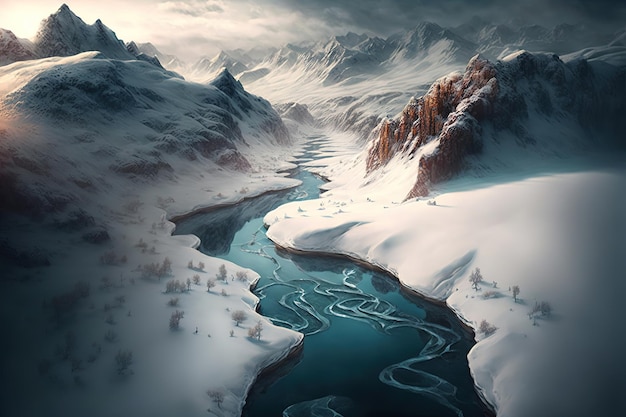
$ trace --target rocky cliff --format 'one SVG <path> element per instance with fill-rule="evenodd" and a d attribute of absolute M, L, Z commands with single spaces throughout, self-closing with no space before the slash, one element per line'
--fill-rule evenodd
<path fill-rule="evenodd" d="M 378 136 L 370 145 L 367 156 L 367 173 L 382 167 L 397 154 L 413 158 L 419 152 L 418 178 L 406 198 L 428 195 L 431 185 L 450 178 L 463 169 L 466 156 L 481 151 L 484 128 L 494 132 L 509 131 L 521 147 L 538 146 L 536 137 L 543 135 L 534 126 L 537 119 L 574 124 L 583 130 L 613 133 L 617 130 L 616 121 L 625 108 L 626 79 L 624 68 L 611 67 L 604 65 L 591 65 L 586 61 L 580 60 L 564 63 L 557 55 L 533 54 L 522 51 L 494 64 L 478 55 L 472 58 L 463 73 L 453 73 L 436 81 L 424 96 L 411 99 L 397 118 L 384 120 L 379 126 Z M 433 141 L 437 143 L 428 152 L 424 152 L 422 146 Z"/>

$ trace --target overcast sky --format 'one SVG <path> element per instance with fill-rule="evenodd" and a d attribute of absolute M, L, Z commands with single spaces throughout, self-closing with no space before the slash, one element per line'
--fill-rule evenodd
<path fill-rule="evenodd" d="M 590 24 L 626 28 L 626 0 L 474 0 L 220 0 L 183 0 L 175 1 L 153 0 L 66 0 L 67 5 L 89 25 L 99 18 L 125 41 L 152 42 L 164 52 L 174 53 L 187 60 L 203 55 L 214 55 L 219 49 L 250 48 L 256 46 L 279 46 L 287 42 L 317 39 L 334 34 L 344 34 L 349 31 L 364 32 L 385 36 L 426 20 L 445 25 L 457 25 L 475 15 L 501 23 L 517 19 L 546 25 L 565 22 L 570 23 L 584 22 Z M 19 37 L 30 38 L 34 36 L 41 21 L 60 7 L 62 0 L 0 0 L 0 27 L 12 30 Z"/>

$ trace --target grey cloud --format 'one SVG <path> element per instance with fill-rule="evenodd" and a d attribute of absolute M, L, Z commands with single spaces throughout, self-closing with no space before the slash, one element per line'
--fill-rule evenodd
<path fill-rule="evenodd" d="M 466 21 L 474 15 L 490 20 L 503 23 L 515 21 L 525 24 L 537 24 L 551 25 L 562 23 L 576 23 L 581 22 L 593 25 L 604 25 L 623 26 L 626 21 L 626 3 L 622 0 L 522 0 L 515 2 L 508 0 L 474 0 L 470 1 L 454 0 L 363 0 L 356 2 L 349 0 L 274 0 L 272 3 L 288 9 L 297 10 L 305 15 L 325 20 L 330 24 L 336 26 L 339 33 L 342 26 L 351 26 L 381 34 L 389 34 L 399 30 L 415 26 L 418 22 L 428 20 L 444 25 L 456 25 Z"/>

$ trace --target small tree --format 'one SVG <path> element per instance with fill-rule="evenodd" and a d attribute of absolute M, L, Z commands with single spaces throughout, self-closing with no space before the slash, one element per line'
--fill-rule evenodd
<path fill-rule="evenodd" d="M 221 410 L 221 405 L 224 401 L 224 396 L 223 392 L 215 390 L 209 390 L 208 389 L 207 394 L 217 405 L 219 409 L 220 408 Z"/>
<path fill-rule="evenodd" d="M 194 274 L 196 275 L 193 275 L 192 280 L 193 278 L 193 283 L 196 285 L 200 285 L 201 282 L 200 277 L 198 274 Z"/>
<path fill-rule="evenodd" d="M 472 285 L 472 289 L 473 288 L 478 291 L 478 286 L 481 281 L 482 283 L 483 278 L 481 273 L 480 268 L 477 267 L 470 275 L 469 279 Z"/>
<path fill-rule="evenodd" d="M 224 264 L 221 264 L 219 268 L 218 273 L 216 276 L 217 279 L 222 281 L 226 281 L 227 277 L 227 270 Z"/>
<path fill-rule="evenodd" d="M 174 307 L 178 306 L 179 302 L 179 298 L 177 297 L 173 297 L 168 301 L 168 305 Z"/>
<path fill-rule="evenodd" d="M 122 375 L 128 370 L 131 365 L 133 360 L 133 356 L 132 351 L 128 350 L 122 350 L 120 349 L 115 357 L 116 366 L 118 374 Z"/>
<path fill-rule="evenodd" d="M 260 320 L 255 326 L 248 329 L 248 336 L 251 338 L 256 338 L 260 341 L 262 331 L 263 329 L 262 323 Z"/>
<path fill-rule="evenodd" d="M 513 296 L 515 302 L 517 302 L 517 296 L 519 295 L 520 291 L 520 289 L 518 285 L 514 285 L 512 288 L 512 292 Z"/>
<path fill-rule="evenodd" d="M 202 271 L 204 270 L 205 266 L 206 265 L 202 262 L 199 262 L 198 265 L 198 269 Z"/>
<path fill-rule="evenodd" d="M 207 279 L 207 291 L 210 292 L 211 288 L 215 287 L 215 280 L 211 279 Z"/>
<path fill-rule="evenodd" d="M 190 269 L 194 269 L 193 261 L 191 259 L 188 263 L 188 268 Z"/>
<path fill-rule="evenodd" d="M 181 319 L 184 318 L 184 311 L 175 310 L 177 311 L 173 312 L 170 318 L 169 327 L 172 330 L 176 330 L 179 328 L 179 324 Z"/>
<path fill-rule="evenodd" d="M 237 310 L 231 313 L 232 320 L 233 319 L 235 322 L 237 327 L 239 324 L 247 319 L 247 315 L 244 311 L 240 310 Z"/>
<path fill-rule="evenodd" d="M 188 278 L 186 280 L 187 291 L 190 291 L 191 284 L 191 280 L 192 279 Z"/>

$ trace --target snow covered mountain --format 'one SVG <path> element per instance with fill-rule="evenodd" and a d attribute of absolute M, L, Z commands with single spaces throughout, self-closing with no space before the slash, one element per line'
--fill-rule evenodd
<path fill-rule="evenodd" d="M 134 57 L 127 51 L 123 42 L 119 40 L 115 34 L 98 19 L 93 25 L 88 25 L 72 12 L 67 5 L 63 4 L 56 13 L 51 15 L 43 21 L 36 35 L 34 42 L 36 52 L 39 57 L 68 56 L 87 51 L 99 51 L 108 58 L 125 59 L 130 59 Z"/>
<path fill-rule="evenodd" d="M 234 77 L 248 70 L 247 66 L 224 51 L 220 51 L 217 55 L 212 58 L 206 57 L 202 58 L 191 66 L 186 75 L 191 79 L 198 82 L 207 82 L 211 80 L 224 69 L 228 70 Z"/>
<path fill-rule="evenodd" d="M 34 50 L 34 45 L 29 41 L 25 39 L 19 39 L 9 30 L 0 28 L 0 66 L 8 64 L 17 61 L 32 59 L 36 56 Z"/>
<path fill-rule="evenodd" d="M 63 4 L 57 11 L 42 21 L 39 29 L 33 41 L 18 39 L 8 30 L 0 28 L 0 65 L 4 65 L 14 62 L 32 59 L 60 56 L 69 56 L 88 51 L 98 51 L 103 57 L 123 60 L 134 59 L 140 59 L 162 68 L 158 55 L 162 56 L 174 71 L 179 70 L 181 66 L 176 58 L 160 54 L 155 48 L 145 47 L 146 51 L 141 50 L 133 41 L 127 46 L 124 42 L 117 38 L 116 34 L 99 19 L 93 25 L 88 25 L 79 17 L 73 13 L 67 5 Z"/>
<path fill-rule="evenodd" d="M 286 126 L 267 100 L 249 93 L 225 69 L 208 84 L 191 83 L 157 65 L 158 60 L 136 54 L 137 45 L 129 44 L 132 53 L 100 22 L 88 27 L 65 6 L 45 21 L 35 43 L 36 56 L 25 56 L 14 38 L 2 31 L 5 50 L 18 51 L 15 62 L 0 67 L 0 264 L 3 270 L 1 283 L 12 295 L 12 301 L 4 304 L 2 312 L 30 318 L 28 327 L 17 321 L 6 325 L 5 331 L 16 343 L 2 347 L 2 386 L 12 385 L 6 394 L 15 400 L 0 405 L 1 415 L 123 415 L 137 408 L 151 415 L 180 415 L 180 403 L 165 399 L 146 404 L 143 390 L 178 392 L 180 380 L 176 375 L 177 389 L 155 375 L 176 349 L 176 332 L 168 330 L 169 311 L 159 280 L 187 275 L 189 258 L 198 267 L 197 274 L 214 276 L 222 262 L 199 253 L 191 236 L 171 236 L 174 225 L 166 219 L 221 204 L 230 204 L 270 191 L 293 187 L 299 183 L 276 171 L 291 168 L 292 141 Z M 302 335 L 276 327 L 252 310 L 255 298 L 248 288 L 258 275 L 226 262 L 226 267 L 247 277 L 243 282 L 231 283 L 222 295 L 207 292 L 205 287 L 194 287 L 185 301 L 185 314 L 205 331 L 203 342 L 208 343 L 209 320 L 229 309 L 244 309 L 264 326 L 264 344 L 240 343 L 241 353 L 183 371 L 182 379 L 199 386 L 216 379 L 226 392 L 224 408 L 233 415 L 239 415 L 247 390 L 262 367 L 277 360 L 301 341 Z M 144 357 L 137 376 L 115 370 L 115 357 L 123 350 Z M 115 403 L 107 407 L 93 406 L 109 388 L 118 390 Z M 206 394 L 203 388 L 191 414 L 204 412 Z M 201 349 L 222 356 L 229 348 L 209 344 Z M 231 322 L 228 315 L 216 332 L 227 336 Z M 155 275 L 155 262 L 168 267 Z M 38 402 L 25 400 L 35 390 Z M 63 354 L 56 346 L 60 343 L 68 347 Z M 197 351 L 188 357 L 199 358 L 204 355 Z M 114 292 L 116 311 L 110 309 Z"/>
<path fill-rule="evenodd" d="M 64 133 L 55 146 L 59 153 L 34 154 L 4 161 L 3 170 L 5 175 L 30 178 L 33 173 L 24 173 L 18 161 L 29 160 L 29 166 L 47 166 L 50 170 L 46 177 L 34 182 L 17 182 L 6 191 L 13 195 L 20 195 L 22 201 L 42 200 L 35 207 L 51 207 L 55 195 L 63 195 L 77 204 L 84 192 L 71 178 L 55 178 L 57 173 L 69 173 L 72 160 L 93 161 L 89 164 L 97 166 L 98 177 L 107 173 L 149 180 L 161 178 L 175 179 L 180 168 L 195 160 L 199 166 L 214 165 L 241 171 L 252 170 L 250 162 L 238 149 L 265 142 L 283 146 L 289 143 L 289 135 L 280 118 L 267 101 L 249 94 L 226 70 L 209 85 L 189 84 L 149 64 L 135 60 L 126 61 L 106 59 L 94 51 L 66 58 L 50 58 L 3 66 L 0 76 L 5 86 L 0 104 L 6 114 L 30 118 L 35 125 L 43 126 L 52 125 Z M 23 142 L 5 143 L 4 155 L 19 155 L 26 153 Z M 90 183 L 96 180 L 87 172 L 74 172 L 72 178 L 80 176 Z M 32 185 L 39 182 L 52 187 L 45 192 L 33 191 Z M 12 198 L 2 198 L 6 210 L 19 210 L 27 207 L 11 207 Z M 9 81 L 16 73 L 20 74 L 19 81 Z M 98 189 L 107 185 L 98 180 Z"/>

